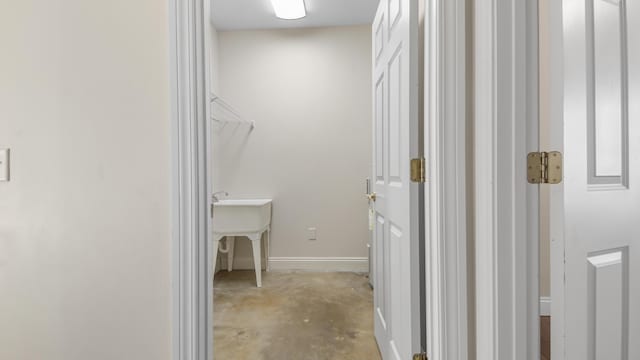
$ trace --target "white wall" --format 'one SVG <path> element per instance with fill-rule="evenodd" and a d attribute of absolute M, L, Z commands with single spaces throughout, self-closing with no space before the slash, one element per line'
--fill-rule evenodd
<path fill-rule="evenodd" d="M 221 95 L 248 119 L 255 120 L 256 126 L 252 132 L 245 126 L 228 125 L 216 135 L 216 190 L 228 190 L 233 197 L 270 197 L 274 198 L 271 252 L 271 257 L 364 257 L 368 255 L 366 244 L 369 237 L 365 179 L 371 174 L 371 49 L 370 26 L 285 30 L 219 32 Z M 237 242 L 236 260 L 251 257 L 247 240 Z M 318 237 L 316 241 L 307 240 L 307 227 L 317 227 Z"/>
<path fill-rule="evenodd" d="M 167 1 L 139 0 L 84 1 L 78 0 L 40 1 L 22 0 L 5 4 L 0 14 L 0 147 L 10 147 L 12 152 L 12 181 L 0 184 L 0 359 L 32 360 L 169 359 L 171 351 L 170 242 L 170 175 L 168 47 Z"/>
<path fill-rule="evenodd" d="M 218 32 L 216 28 L 211 24 L 208 25 L 210 34 L 209 35 L 209 51 L 210 81 L 211 91 L 216 93 L 220 91 L 219 84 L 219 41 Z"/>

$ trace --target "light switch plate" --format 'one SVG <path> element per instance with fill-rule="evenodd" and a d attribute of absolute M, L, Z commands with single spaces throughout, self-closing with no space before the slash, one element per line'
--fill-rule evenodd
<path fill-rule="evenodd" d="M 10 180 L 10 153 L 9 149 L 0 149 L 0 182 L 6 182 Z"/>
<path fill-rule="evenodd" d="M 313 227 L 310 227 L 307 229 L 308 233 L 308 240 L 317 240 L 317 228 Z"/>

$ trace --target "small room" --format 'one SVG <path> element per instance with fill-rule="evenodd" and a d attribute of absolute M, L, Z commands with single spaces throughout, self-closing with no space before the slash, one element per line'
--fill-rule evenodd
<path fill-rule="evenodd" d="M 215 268 L 214 291 L 214 342 L 216 359 L 380 359 L 374 335 L 373 296 L 369 265 L 371 240 L 367 183 L 372 171 L 372 24 L 378 2 L 371 0 L 312 0 L 298 1 L 245 0 L 210 0 L 210 31 L 206 40 L 209 51 L 210 131 L 214 196 L 213 221 Z"/>

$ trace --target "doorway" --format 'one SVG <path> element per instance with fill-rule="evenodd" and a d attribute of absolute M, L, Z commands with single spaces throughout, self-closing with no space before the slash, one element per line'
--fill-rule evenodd
<path fill-rule="evenodd" d="M 414 276 L 428 292 L 412 298 L 412 303 L 424 306 L 425 312 L 411 310 L 411 321 L 394 320 L 389 322 L 391 331 L 413 321 L 426 323 L 426 344 L 412 344 L 412 350 L 402 349 L 402 355 L 415 351 L 417 356 L 466 358 L 467 352 L 471 357 L 473 303 L 465 296 L 474 282 L 467 281 L 469 257 L 474 253 L 466 243 L 471 241 L 470 232 L 464 231 L 467 221 L 465 215 L 472 203 L 465 194 L 467 166 L 470 132 L 466 132 L 471 106 L 467 101 L 471 88 L 468 78 L 472 76 L 468 54 L 474 43 L 469 39 L 473 13 L 465 0 L 448 2 L 426 1 L 411 1 L 412 6 L 423 5 L 419 12 L 397 9 L 398 1 L 383 1 L 380 6 L 393 14 L 393 22 L 385 15 L 385 27 L 397 28 L 399 14 L 412 15 L 410 21 L 420 21 L 423 27 L 411 34 L 424 36 L 414 48 L 424 43 L 424 59 L 420 50 L 416 55 L 425 65 L 424 74 L 414 74 L 411 79 L 425 79 L 424 96 L 424 126 L 416 131 L 424 135 L 424 143 L 416 147 L 427 156 L 426 166 L 417 168 L 425 171 L 428 187 L 424 186 L 424 204 L 425 248 L 415 251 L 412 255 L 424 254 L 426 263 L 408 271 L 412 280 L 400 284 L 412 284 Z M 208 48 L 210 2 L 198 0 L 171 0 L 172 33 L 171 37 L 173 91 L 173 118 L 174 199 L 177 205 L 174 214 L 174 315 L 174 357 L 182 359 L 213 358 L 213 286 L 214 269 L 210 266 L 213 262 L 211 211 L 213 190 L 211 164 L 205 160 L 211 148 L 205 138 L 213 135 L 208 106 L 211 96 L 207 81 L 209 74 Z M 409 173 L 409 161 L 400 159 L 401 177 Z M 422 185 L 415 183 L 411 188 L 420 189 Z M 406 79 L 399 83 L 405 85 L 412 83 Z M 416 275 L 425 270 L 424 279 Z M 398 358 L 393 353 L 383 358 Z M 413 109 L 422 109 L 422 105 L 414 105 Z M 421 154 L 411 153 L 412 158 Z"/>
<path fill-rule="evenodd" d="M 375 232 L 374 197 L 365 198 L 365 179 L 372 179 L 375 105 L 372 93 L 372 59 L 377 40 L 372 38 L 372 24 L 377 5 L 364 1 L 370 10 L 364 21 L 353 14 L 367 13 L 362 9 L 353 9 L 349 18 L 342 2 L 336 3 L 306 1 L 309 13 L 306 20 L 274 20 L 273 14 L 260 7 L 263 2 L 255 2 L 256 8 L 240 9 L 237 1 L 214 0 L 211 4 L 210 53 L 210 129 L 213 191 L 216 197 L 213 207 L 214 256 L 218 257 L 214 289 L 214 345 L 216 357 L 232 359 L 252 353 L 255 358 L 348 358 L 361 355 L 373 359 L 380 356 L 374 337 L 374 298 L 367 277 L 370 259 L 368 248 Z M 269 200 L 269 223 L 258 233 L 245 236 L 242 231 L 224 232 L 221 215 L 240 202 Z M 411 338 L 395 345 L 390 337 L 391 348 L 381 348 L 386 360 L 399 353 L 411 355 L 414 349 Z M 387 304 L 383 311 L 395 311 L 396 333 L 406 326 L 405 335 L 413 331 L 410 324 L 398 317 L 398 310 L 409 313 L 410 308 Z M 383 230 L 408 242 L 411 231 L 407 222 L 405 235 L 399 235 L 400 227 Z M 319 21 L 324 7 L 342 10 L 328 13 L 326 22 Z M 398 291 L 411 286 L 407 279 L 394 284 Z M 395 268 L 401 269 L 406 264 L 393 257 Z M 378 189 L 379 199 L 395 197 Z M 381 279 L 375 289 L 392 285 Z M 408 108 L 406 104 L 394 103 L 395 109 Z M 383 1 L 385 10 L 397 6 Z M 271 19 L 262 21 L 264 13 Z"/>
<path fill-rule="evenodd" d="M 239 9 L 225 14 L 225 1 L 213 0 L 212 92 L 217 98 L 211 103 L 214 192 L 225 191 L 214 211 L 214 232 L 220 232 L 216 225 L 229 200 L 271 199 L 269 229 L 257 241 L 239 234 L 221 238 L 214 284 L 214 357 L 223 359 L 344 358 L 380 359 L 373 331 L 373 292 L 369 284 L 368 271 L 370 236 L 365 181 L 370 175 L 372 147 L 371 48 L 371 27 L 369 23 L 332 26 L 281 28 L 277 27 L 262 28 L 254 21 L 242 26 Z M 256 253 L 262 261 L 256 264 Z M 259 289 L 256 274 L 261 277 Z"/>

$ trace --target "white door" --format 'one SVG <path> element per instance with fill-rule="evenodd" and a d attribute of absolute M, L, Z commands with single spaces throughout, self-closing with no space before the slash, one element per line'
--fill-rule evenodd
<path fill-rule="evenodd" d="M 420 323 L 418 226 L 419 187 L 410 181 L 410 159 L 418 155 L 419 130 L 418 125 L 418 0 L 381 0 L 372 28 L 373 61 L 374 143 L 373 190 L 377 196 L 375 203 L 374 252 L 374 301 L 375 335 L 384 360 L 410 360 L 412 355 L 420 350 Z"/>
<path fill-rule="evenodd" d="M 559 321 L 564 334 L 552 334 L 553 348 L 551 356 L 555 359 L 580 360 L 627 360 L 640 359 L 640 0 L 564 0 L 562 11 L 564 35 L 564 124 L 563 148 L 565 167 L 564 185 L 556 190 L 561 199 L 563 210 L 554 209 L 559 216 L 552 216 L 552 227 L 560 222 L 561 234 L 552 241 L 564 240 L 564 268 L 561 255 L 553 266 L 560 271 L 552 273 L 554 285 L 553 301 L 559 300 L 562 307 L 552 307 L 552 322 Z"/>

